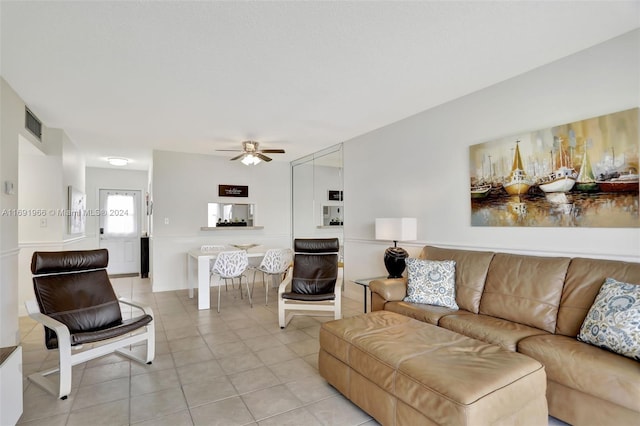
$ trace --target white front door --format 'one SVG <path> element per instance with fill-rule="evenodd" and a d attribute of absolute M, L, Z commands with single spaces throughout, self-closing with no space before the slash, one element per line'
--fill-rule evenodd
<path fill-rule="evenodd" d="M 129 190 L 111 190 L 101 189 L 99 193 L 101 215 L 100 216 L 100 247 L 108 249 L 109 253 L 109 264 L 107 270 L 108 274 L 119 274 L 138 273 L 140 269 L 140 245 L 141 191 Z"/>

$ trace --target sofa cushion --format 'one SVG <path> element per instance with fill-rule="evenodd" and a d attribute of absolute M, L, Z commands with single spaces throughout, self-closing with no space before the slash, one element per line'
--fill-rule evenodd
<path fill-rule="evenodd" d="M 572 337 L 576 337 L 589 309 L 592 305 L 601 286 L 608 276 L 619 281 L 630 283 L 640 283 L 640 263 L 617 261 L 613 260 L 578 258 L 573 258 L 569 266 L 559 309 L 556 333 Z"/>
<path fill-rule="evenodd" d="M 489 266 L 494 255 L 494 252 L 488 252 L 454 249 L 449 249 L 431 246 L 425 246 L 422 251 L 419 257 L 423 259 L 434 260 L 454 260 L 456 263 L 456 302 L 460 309 L 474 313 L 478 313 L 481 299 Z"/>
<path fill-rule="evenodd" d="M 439 321 L 438 325 L 442 327 L 469 337 L 489 343 L 495 344 L 511 351 L 516 351 L 517 343 L 525 337 L 547 333 L 539 329 L 494 317 L 477 314 L 465 315 L 460 312 L 450 315 L 442 316 Z"/>
<path fill-rule="evenodd" d="M 557 316 L 566 274 L 570 262 L 570 258 L 560 257 L 541 257 L 500 253 L 496 253 L 492 260 L 487 274 L 487 278 L 480 305 L 480 313 L 486 315 L 504 319 L 535 327 L 552 333 L 555 331 Z"/>
<path fill-rule="evenodd" d="M 582 341 L 640 361 L 640 285 L 620 282 L 611 278 L 607 278 L 601 288 L 581 327 L 578 339 Z"/>
<path fill-rule="evenodd" d="M 387 302 L 384 307 L 384 310 L 393 312 L 431 324 L 438 325 L 440 319 L 445 316 L 453 314 L 468 315 L 475 315 L 467 311 L 458 310 L 440 306 L 422 304 L 400 301 L 394 301 L 392 302 Z"/>
<path fill-rule="evenodd" d="M 408 272 L 407 289 L 407 295 L 403 300 L 409 302 L 447 307 L 453 309 L 458 309 L 455 299 L 455 261 L 450 260 L 444 261 L 436 261 L 408 258 L 406 262 Z"/>
<path fill-rule="evenodd" d="M 640 369 L 637 361 L 606 351 L 579 341 L 572 337 L 557 335 L 540 335 L 526 338 L 518 342 L 518 351 L 535 359 L 542 363 L 545 367 L 548 379 L 592 396 L 609 401 L 640 413 Z"/>

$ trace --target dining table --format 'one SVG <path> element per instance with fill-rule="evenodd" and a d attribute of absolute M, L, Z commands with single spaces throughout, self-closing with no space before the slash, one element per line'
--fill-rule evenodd
<path fill-rule="evenodd" d="M 195 265 L 197 280 L 198 310 L 204 310 L 210 309 L 210 278 L 211 262 L 215 260 L 218 254 L 222 251 L 226 251 L 243 249 L 246 250 L 251 264 L 255 262 L 259 262 L 266 252 L 265 248 L 261 246 L 251 245 L 246 245 L 245 249 L 237 246 L 223 249 L 209 250 L 202 250 L 200 247 L 192 249 L 187 252 L 187 285 L 189 298 L 193 298 L 196 286 L 193 281 L 192 272 Z"/>

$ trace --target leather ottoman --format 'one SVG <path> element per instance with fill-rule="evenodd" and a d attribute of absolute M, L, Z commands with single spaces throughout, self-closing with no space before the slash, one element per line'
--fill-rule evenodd
<path fill-rule="evenodd" d="M 546 378 L 543 365 L 530 357 L 470 338 L 442 328 L 387 311 L 376 312 L 324 323 L 320 331 L 319 371 L 322 376 L 345 396 L 384 425 L 448 424 L 453 425 L 547 425 Z"/>

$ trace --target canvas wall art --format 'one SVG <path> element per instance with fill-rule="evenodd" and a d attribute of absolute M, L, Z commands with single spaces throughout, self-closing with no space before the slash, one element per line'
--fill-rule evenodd
<path fill-rule="evenodd" d="M 622 111 L 474 145 L 469 149 L 470 176 L 471 226 L 587 227 L 640 227 L 638 162 L 640 141 L 638 125 L 640 108 Z"/>
<path fill-rule="evenodd" d="M 81 234 L 85 233 L 86 217 L 85 213 L 86 209 L 86 194 L 72 186 L 68 186 L 69 214 L 68 229 L 68 233 L 72 235 L 75 234 Z"/>

